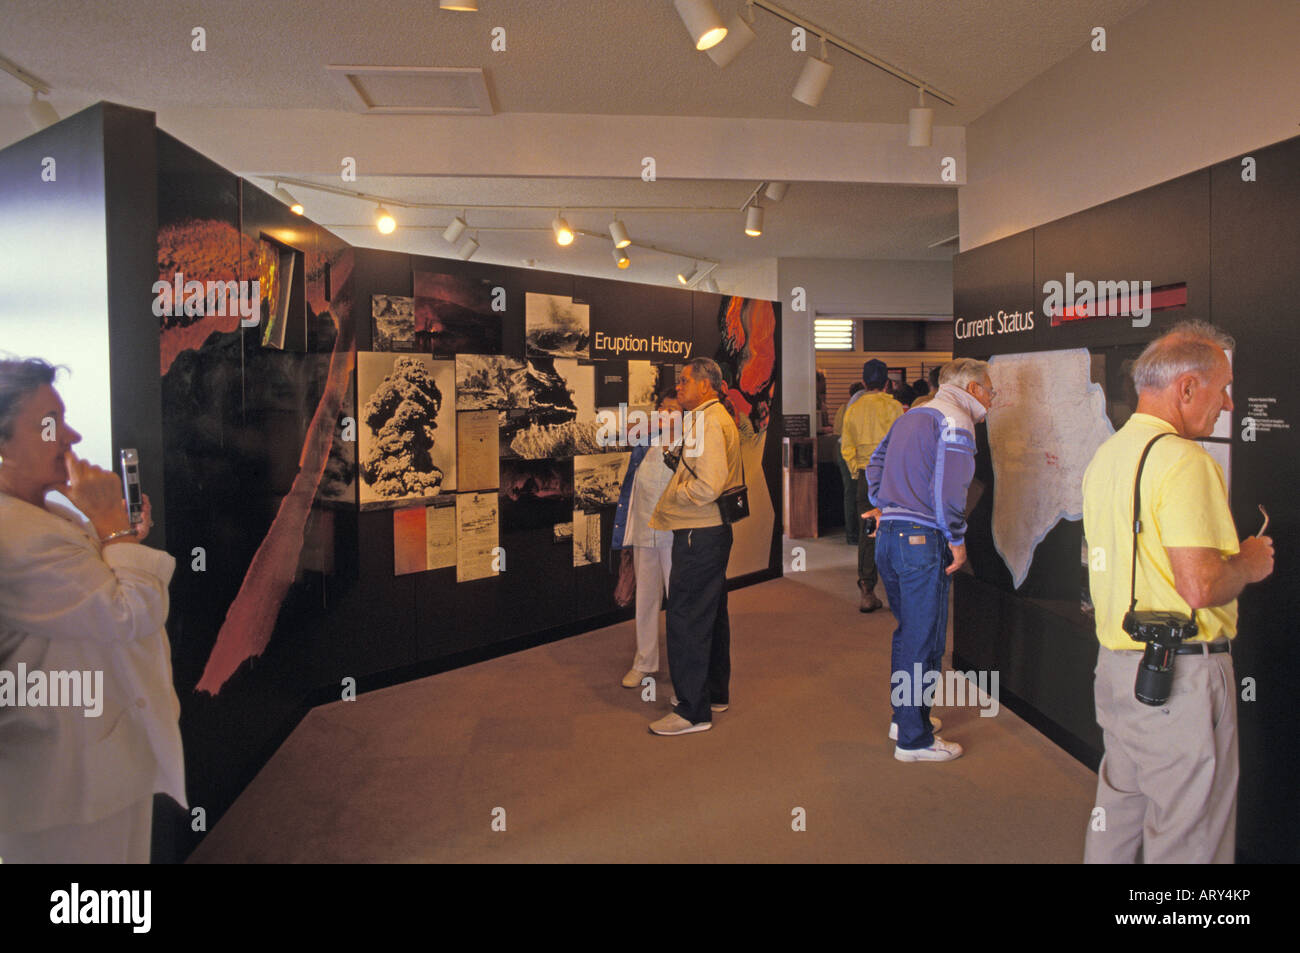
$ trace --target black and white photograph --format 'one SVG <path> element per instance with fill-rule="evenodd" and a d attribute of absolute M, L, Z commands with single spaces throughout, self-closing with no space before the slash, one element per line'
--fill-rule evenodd
<path fill-rule="evenodd" d="M 590 358 L 590 317 L 588 305 L 574 302 L 572 298 L 566 296 L 526 293 L 526 336 L 527 354 L 560 358 Z"/>
<path fill-rule="evenodd" d="M 594 368 L 571 359 L 529 358 L 524 379 L 528 399 L 523 411 L 507 413 L 502 423 L 501 452 L 503 456 L 516 456 L 528 459 L 571 457 L 579 453 L 599 452 L 596 434 L 594 399 Z"/>
<path fill-rule="evenodd" d="M 462 411 L 487 409 L 508 410 L 523 410 L 530 406 L 531 394 L 526 363 L 520 359 L 498 355 L 458 354 L 455 361 L 456 371 L 456 409 Z"/>
<path fill-rule="evenodd" d="M 574 482 L 576 507 L 586 512 L 592 512 L 604 507 L 617 505 L 624 478 L 628 468 L 631 454 L 627 451 L 589 455 L 579 455 L 574 458 Z"/>
<path fill-rule="evenodd" d="M 389 508 L 454 490 L 456 482 L 455 364 L 450 361 L 436 361 L 429 355 L 361 352 L 357 354 L 358 389 L 361 405 L 358 420 L 358 437 L 360 464 L 360 503 L 363 510 Z"/>
<path fill-rule="evenodd" d="M 601 559 L 601 517 L 599 512 L 588 513 L 576 508 L 573 512 L 573 566 L 577 567 L 600 564 Z"/>
<path fill-rule="evenodd" d="M 411 351 L 415 349 L 414 333 L 413 298 L 393 295 L 372 295 L 372 309 L 373 328 L 372 351 Z"/>
<path fill-rule="evenodd" d="M 660 366 L 648 361 L 628 360 L 628 392 L 627 403 L 629 407 L 652 408 L 655 404 L 660 385 Z"/>

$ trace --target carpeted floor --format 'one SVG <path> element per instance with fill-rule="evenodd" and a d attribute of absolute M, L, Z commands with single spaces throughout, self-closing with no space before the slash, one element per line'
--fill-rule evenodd
<path fill-rule="evenodd" d="M 667 712 L 672 683 L 663 671 L 654 702 L 618 685 L 633 656 L 634 627 L 627 623 L 313 710 L 193 854 L 193 862 L 1079 862 L 1096 776 L 1003 707 L 995 717 L 979 717 L 979 707 L 940 708 L 944 737 L 966 747 L 963 758 L 943 765 L 898 763 L 886 735 L 889 722 L 889 649 L 894 620 L 886 609 L 866 616 L 856 611 L 855 550 L 835 539 L 785 541 L 787 577 L 731 593 L 733 703 L 708 732 L 668 738 L 649 735 L 646 724 Z M 806 550 L 806 571 L 790 572 L 795 546 Z"/>

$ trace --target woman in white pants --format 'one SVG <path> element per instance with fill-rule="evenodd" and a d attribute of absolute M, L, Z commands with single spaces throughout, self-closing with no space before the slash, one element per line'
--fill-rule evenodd
<path fill-rule="evenodd" d="M 680 426 L 670 431 L 669 419 L 681 420 L 681 409 L 672 393 L 660 395 L 657 406 L 660 424 L 652 441 L 634 447 L 620 496 L 613 535 L 612 549 L 632 548 L 636 580 L 636 619 L 637 647 L 632 666 L 622 680 L 623 687 L 636 688 L 644 676 L 659 670 L 659 619 L 663 597 L 668 591 L 673 533 L 650 528 L 649 519 L 672 474 L 663 457 L 664 445 L 657 435 L 680 432 Z"/>

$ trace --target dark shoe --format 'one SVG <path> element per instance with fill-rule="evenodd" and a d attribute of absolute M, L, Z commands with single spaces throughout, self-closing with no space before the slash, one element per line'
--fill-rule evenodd
<path fill-rule="evenodd" d="M 861 596 L 859 611 L 863 613 L 869 613 L 881 608 L 883 604 L 873 591 L 860 586 Z"/>

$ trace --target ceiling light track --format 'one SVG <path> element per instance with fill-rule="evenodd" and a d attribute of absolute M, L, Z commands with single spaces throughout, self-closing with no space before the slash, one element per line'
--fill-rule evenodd
<path fill-rule="evenodd" d="M 289 176 L 252 175 L 253 178 L 269 179 L 279 183 L 313 190 L 393 207 L 441 211 L 545 211 L 553 214 L 556 208 L 555 204 L 489 204 L 439 203 L 411 201 L 309 181 Z M 618 208 L 620 214 L 679 213 L 704 213 L 717 214 L 734 212 L 735 208 L 731 206 L 620 206 Z M 607 213 L 610 208 L 609 203 L 588 205 L 570 204 L 564 206 L 565 211 L 596 211 Z"/>
<path fill-rule="evenodd" d="M 955 106 L 957 101 L 937 89 L 932 85 L 877 57 L 848 41 L 769 0 L 751 0 L 753 6 L 758 7 L 787 22 L 805 29 L 809 34 L 820 38 L 826 43 L 833 45 L 875 67 L 898 78 L 950 106 Z"/>
<path fill-rule="evenodd" d="M 0 54 L 0 69 L 15 77 L 37 93 L 48 96 L 51 91 L 49 85 L 17 64 Z"/>

